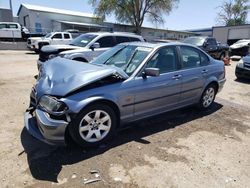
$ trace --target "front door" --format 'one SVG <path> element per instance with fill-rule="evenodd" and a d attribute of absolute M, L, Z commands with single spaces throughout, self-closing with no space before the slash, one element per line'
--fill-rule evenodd
<path fill-rule="evenodd" d="M 153 77 L 147 76 L 145 79 L 141 76 L 135 78 L 134 83 L 135 81 L 135 86 L 133 90 L 134 96 L 135 96 L 134 100 L 134 110 L 135 116 L 147 116 L 160 113 L 158 112 L 169 110 L 177 107 L 180 99 L 181 81 L 181 77 L 180 72 L 178 69 L 178 60 L 176 51 L 176 47 L 166 47 L 159 49 L 147 64 L 145 68 L 159 68 L 160 72 L 160 76 Z"/>

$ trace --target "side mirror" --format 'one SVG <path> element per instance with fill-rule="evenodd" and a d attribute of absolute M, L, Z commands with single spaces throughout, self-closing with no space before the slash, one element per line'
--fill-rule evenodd
<path fill-rule="evenodd" d="M 144 78 L 148 76 L 156 77 L 160 75 L 160 71 L 159 68 L 145 68 L 144 73 L 143 71 L 143 76 Z"/>
<path fill-rule="evenodd" d="M 100 48 L 100 43 L 96 42 L 90 46 L 90 49 L 93 50 L 96 48 Z"/>

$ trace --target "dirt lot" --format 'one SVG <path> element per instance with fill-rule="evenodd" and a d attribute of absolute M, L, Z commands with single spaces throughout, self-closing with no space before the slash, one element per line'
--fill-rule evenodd
<path fill-rule="evenodd" d="M 30 136 L 24 128 L 23 114 L 28 105 L 30 89 L 35 80 L 33 77 L 36 73 L 36 63 L 37 55 L 24 51 L 0 51 L 0 120 L 1 124 L 0 133 L 0 177 L 1 187 L 126 187 L 236 187 L 249 187 L 250 175 L 250 82 L 240 82 L 235 80 L 234 71 L 236 62 L 232 62 L 230 66 L 226 66 L 227 80 L 224 90 L 218 94 L 215 105 L 208 111 L 200 112 L 192 108 L 183 109 L 158 116 L 145 121 L 135 123 L 127 129 L 119 132 L 111 142 L 98 148 L 85 150 L 77 148 L 54 147 L 44 144 Z M 102 181 L 86 185 L 83 183 L 87 179 L 95 178 L 95 174 L 91 174 L 90 170 L 98 170 Z"/>

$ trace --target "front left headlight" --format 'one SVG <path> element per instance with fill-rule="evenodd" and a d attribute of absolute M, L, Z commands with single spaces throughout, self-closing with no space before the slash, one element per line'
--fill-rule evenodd
<path fill-rule="evenodd" d="M 60 114 L 64 113 L 67 109 L 68 108 L 66 104 L 63 102 L 58 100 L 57 98 L 46 95 L 45 95 L 43 96 L 42 96 L 39 102 L 39 106 L 40 106 L 46 110 L 48 112 L 54 114 Z"/>

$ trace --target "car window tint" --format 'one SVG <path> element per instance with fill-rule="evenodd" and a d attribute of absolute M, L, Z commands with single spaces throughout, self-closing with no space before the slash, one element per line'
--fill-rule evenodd
<path fill-rule="evenodd" d="M 203 66 L 210 64 L 209 63 L 209 59 L 205 54 L 201 52 L 200 55 L 200 61 L 201 61 L 200 65 Z"/>
<path fill-rule="evenodd" d="M 62 39 L 62 34 L 58 34 L 60 33 L 56 34 L 51 38 L 56 39 Z"/>
<path fill-rule="evenodd" d="M 119 44 L 125 42 L 129 42 L 130 41 L 128 37 L 122 36 L 116 36 L 116 40 L 117 44 Z"/>
<path fill-rule="evenodd" d="M 215 39 L 209 38 L 207 41 L 208 45 L 217 45 L 217 43 Z"/>
<path fill-rule="evenodd" d="M 142 41 L 138 38 L 130 37 L 130 40 L 131 42 L 136 41 Z"/>
<path fill-rule="evenodd" d="M 8 27 L 13 29 L 17 29 L 18 28 L 17 24 L 9 24 Z"/>
<path fill-rule="evenodd" d="M 177 69 L 177 59 L 175 47 L 166 47 L 158 50 L 158 51 L 151 59 L 147 64 L 146 68 L 159 68 L 160 72 L 160 74 L 169 72 L 173 71 Z"/>
<path fill-rule="evenodd" d="M 194 49 L 195 48 L 182 46 L 180 48 L 180 53 L 182 62 L 182 66 L 184 69 L 189 68 L 197 67 L 200 66 L 201 62 L 200 61 L 200 56 L 198 50 Z"/>
<path fill-rule="evenodd" d="M 99 43 L 101 48 L 110 47 L 116 46 L 115 45 L 114 38 L 111 36 L 107 36 L 103 37 L 97 40 L 98 41 L 95 41 Z"/>
<path fill-rule="evenodd" d="M 68 34 L 64 34 L 64 38 L 66 39 L 70 39 L 70 35 Z"/>
<path fill-rule="evenodd" d="M 8 27 L 7 26 L 6 24 L 0 24 L 0 29 L 4 29 Z"/>

